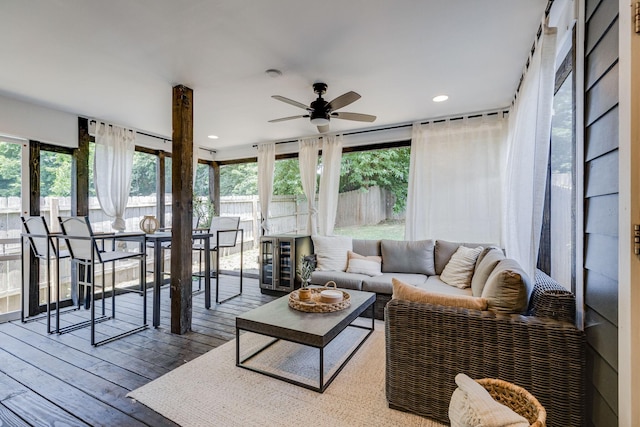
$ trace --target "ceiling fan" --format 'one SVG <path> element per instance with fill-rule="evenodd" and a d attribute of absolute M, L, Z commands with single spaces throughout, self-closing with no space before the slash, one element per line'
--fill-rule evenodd
<path fill-rule="evenodd" d="M 327 87 L 326 83 L 313 83 L 313 90 L 319 97 L 308 106 L 304 104 L 279 95 L 273 95 L 272 98 L 306 110 L 308 114 L 293 116 L 270 120 L 271 123 L 285 121 L 300 118 L 310 118 L 311 123 L 317 126 L 319 132 L 324 133 L 329 131 L 329 126 L 330 118 L 367 122 L 373 122 L 376 118 L 376 116 L 365 114 L 346 112 L 335 112 L 340 109 L 358 100 L 361 96 L 357 92 L 350 91 L 341 95 L 329 102 L 323 99 L 322 95 L 326 93 Z"/>

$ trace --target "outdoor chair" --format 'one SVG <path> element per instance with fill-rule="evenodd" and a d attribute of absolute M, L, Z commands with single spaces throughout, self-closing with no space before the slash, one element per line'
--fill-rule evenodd
<path fill-rule="evenodd" d="M 52 284 L 51 261 L 55 259 L 56 267 L 56 278 L 55 282 L 56 292 L 56 310 L 59 316 L 60 305 L 59 266 L 59 260 L 70 257 L 69 251 L 63 250 L 59 250 L 59 245 L 54 244 L 54 238 L 55 234 L 50 233 L 44 216 L 30 216 L 21 218 L 23 230 L 22 239 L 26 238 L 32 253 L 37 259 L 45 261 L 46 279 L 47 284 L 46 299 L 47 323 L 47 332 L 52 334 L 51 325 L 51 288 Z M 22 262 L 22 294 L 27 295 L 25 288 L 26 284 L 24 267 L 26 263 Z M 21 320 L 25 322 L 28 315 L 25 315 L 24 297 L 22 300 Z M 56 332 L 59 327 L 59 321 L 56 324 Z M 21 246 L 24 248 L 24 242 Z"/>
<path fill-rule="evenodd" d="M 243 278 L 243 231 L 240 227 L 240 217 L 222 217 L 213 217 L 208 232 L 211 236 L 210 239 L 210 250 L 215 253 L 215 264 L 211 271 L 212 277 L 216 278 L 216 303 L 220 304 L 238 296 L 242 294 Z M 221 301 L 219 296 L 220 256 L 221 249 L 235 247 L 237 243 L 238 234 L 240 234 L 240 277 L 239 292 Z M 194 240 L 193 249 L 200 252 L 199 263 L 200 271 L 202 271 L 201 265 L 202 253 L 205 248 L 203 243 L 198 240 Z"/>
<path fill-rule="evenodd" d="M 145 274 L 145 266 L 146 258 L 144 233 L 111 233 L 97 234 L 93 232 L 88 217 L 59 217 L 61 229 L 72 259 L 78 266 L 78 283 L 84 283 L 90 290 L 90 302 L 91 316 L 90 320 L 71 325 L 61 329 L 60 333 L 67 332 L 87 326 L 91 326 L 91 344 L 96 346 L 139 331 L 147 328 L 147 316 Z M 115 302 L 116 291 L 115 284 L 116 270 L 115 261 L 138 259 L 140 264 L 140 290 L 124 289 L 118 289 L 122 292 L 134 292 L 142 295 L 142 321 L 140 325 L 126 331 L 109 336 L 100 340 L 96 340 L 96 324 L 116 317 Z M 106 316 L 105 269 L 105 263 L 112 263 L 111 298 L 111 316 Z M 96 318 L 95 308 L 96 292 L 96 281 L 95 268 L 96 264 L 102 264 L 101 297 L 101 316 Z M 138 251 L 129 251 L 117 248 L 116 242 L 134 242 L 139 244 Z M 112 247 L 107 251 L 108 242 Z"/>

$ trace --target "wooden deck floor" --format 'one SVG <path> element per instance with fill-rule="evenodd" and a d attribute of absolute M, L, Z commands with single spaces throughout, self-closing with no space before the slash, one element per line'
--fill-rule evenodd
<path fill-rule="evenodd" d="M 257 280 L 245 278 L 243 295 L 217 306 L 214 301 L 210 310 L 204 309 L 204 293 L 194 295 L 193 305 L 192 332 L 182 335 L 170 334 L 170 303 L 168 287 L 163 287 L 161 297 L 161 324 L 97 347 L 90 346 L 89 327 L 61 335 L 47 333 L 45 319 L 24 323 L 17 321 L 0 324 L 0 425 L 17 426 L 35 425 L 104 426 L 174 426 L 175 424 L 144 406 L 125 397 L 128 392 L 141 386 L 235 337 L 235 316 L 274 299 L 260 293 Z M 124 321 L 140 321 L 141 296 L 130 293 L 116 297 L 117 319 L 99 324 L 98 330 L 109 334 L 132 326 Z M 80 310 L 63 314 L 60 320 L 66 324 L 88 318 L 88 311 Z M 221 276 L 222 289 L 236 290 L 239 277 Z M 151 326 L 152 291 L 148 296 L 148 322 Z"/>

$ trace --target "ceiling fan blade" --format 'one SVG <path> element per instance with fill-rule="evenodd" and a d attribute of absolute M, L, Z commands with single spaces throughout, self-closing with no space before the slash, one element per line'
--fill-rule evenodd
<path fill-rule="evenodd" d="M 277 119 L 269 120 L 268 122 L 272 123 L 290 120 L 294 119 L 301 118 L 309 117 L 309 115 L 298 115 L 296 116 L 291 116 Z"/>
<path fill-rule="evenodd" d="M 356 101 L 362 96 L 355 92 L 351 91 L 341 95 L 329 102 L 328 107 L 329 111 L 333 111 L 339 109 L 348 105 Z"/>
<path fill-rule="evenodd" d="M 334 112 L 336 113 L 331 113 L 331 117 L 348 120 L 367 122 L 372 122 L 376 120 L 376 116 L 365 114 L 346 112 Z"/>
<path fill-rule="evenodd" d="M 282 96 L 276 95 L 274 95 L 271 97 L 278 100 L 289 104 L 306 110 L 310 110 L 310 108 L 306 105 L 301 103 Z"/>
<path fill-rule="evenodd" d="M 319 133 L 324 133 L 329 132 L 329 125 L 324 125 L 320 126 L 317 126 Z"/>

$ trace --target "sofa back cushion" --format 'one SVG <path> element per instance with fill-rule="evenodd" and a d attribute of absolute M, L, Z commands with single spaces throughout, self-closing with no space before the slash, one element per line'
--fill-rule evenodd
<path fill-rule="evenodd" d="M 505 257 L 501 249 L 495 248 L 486 248 L 478 258 L 478 261 L 475 267 L 471 283 L 472 292 L 473 296 L 481 296 L 484 287 L 490 275 L 498 263 L 505 258 Z"/>
<path fill-rule="evenodd" d="M 339 236 L 312 236 L 313 243 L 317 261 L 317 270 L 324 271 L 344 271 L 347 269 L 348 257 L 348 252 L 353 249 L 351 237 Z"/>
<path fill-rule="evenodd" d="M 434 254 L 435 270 L 436 274 L 440 275 L 452 256 L 457 250 L 460 245 L 471 248 L 482 246 L 485 248 L 492 247 L 497 247 L 497 245 L 490 243 L 463 243 L 451 242 L 443 240 L 437 240 L 435 244 Z"/>
<path fill-rule="evenodd" d="M 357 239 L 353 239 L 353 252 L 361 255 L 368 256 L 381 256 L 381 240 Z"/>
<path fill-rule="evenodd" d="M 434 258 L 434 244 L 433 240 L 409 241 L 381 240 L 382 266 L 382 272 L 412 273 L 430 275 L 435 275 Z"/>
<path fill-rule="evenodd" d="M 508 313 L 523 313 L 528 309 L 529 298 L 533 288 L 531 280 L 518 263 L 512 259 L 507 258 L 499 261 L 489 276 L 483 289 L 481 296 L 487 299 L 489 304 L 489 309 L 497 312 Z"/>

